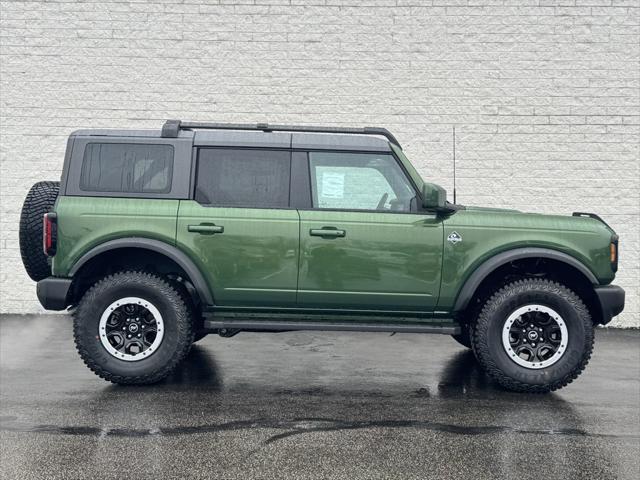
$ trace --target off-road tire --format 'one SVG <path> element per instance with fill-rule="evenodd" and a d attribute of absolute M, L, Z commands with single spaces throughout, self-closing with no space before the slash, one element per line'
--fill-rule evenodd
<path fill-rule="evenodd" d="M 177 281 L 173 281 L 172 284 L 182 297 L 185 304 L 189 310 L 193 325 L 193 331 L 194 337 L 192 343 L 195 343 L 204 338 L 208 335 L 208 332 L 204 331 L 203 318 L 199 307 L 195 303 L 186 286 L 181 282 Z"/>
<path fill-rule="evenodd" d="M 52 181 L 44 181 L 33 184 L 26 197 L 21 211 L 19 231 L 19 238 L 20 250 L 23 264 L 30 278 L 35 281 L 39 281 L 51 275 L 51 269 L 48 258 L 43 251 L 43 216 L 52 210 L 58 196 L 60 183 Z"/>
<path fill-rule="evenodd" d="M 461 324 L 461 330 L 460 334 L 452 335 L 452 338 L 461 345 L 469 349 L 473 348 L 472 347 L 471 342 L 471 335 L 470 330 L 468 324 Z"/>
<path fill-rule="evenodd" d="M 149 384 L 158 382 L 170 374 L 189 352 L 194 337 L 191 311 L 180 292 L 168 281 L 159 275 L 142 271 L 124 271 L 107 276 L 95 283 L 83 296 L 74 312 L 74 337 L 77 349 L 85 364 L 96 374 L 105 380 L 120 384 Z M 109 305 L 121 297 L 137 296 L 145 299 L 154 304 L 162 316 L 164 325 L 164 336 L 158 350 L 148 357 L 137 361 L 124 361 L 114 357 L 103 346 L 99 337 L 99 322 L 102 315 Z"/>
<path fill-rule="evenodd" d="M 473 350 L 480 364 L 489 376 L 504 388 L 513 391 L 535 393 L 546 393 L 566 386 L 579 376 L 589 361 L 592 352 L 594 339 L 594 329 L 592 319 L 586 306 L 574 292 L 565 286 L 552 280 L 530 278 L 512 282 L 497 290 L 485 303 L 472 327 L 471 341 Z M 519 365 L 510 359 L 502 344 L 502 329 L 508 316 L 522 306 L 535 303 L 548 306 L 558 312 L 562 317 L 567 327 L 569 338 L 565 352 L 556 363 L 540 369 L 530 369 Z"/>

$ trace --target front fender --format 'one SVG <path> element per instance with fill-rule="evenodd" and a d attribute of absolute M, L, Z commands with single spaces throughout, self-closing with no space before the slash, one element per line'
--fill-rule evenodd
<path fill-rule="evenodd" d="M 598 281 L 594 274 L 585 265 L 575 258 L 565 253 L 546 248 L 526 247 L 522 248 L 517 248 L 500 253 L 486 260 L 475 269 L 462 285 L 457 294 L 453 309 L 455 313 L 463 310 L 467 307 L 475 292 L 483 280 L 492 272 L 498 268 L 513 261 L 528 258 L 547 258 L 562 262 L 580 271 L 592 284 L 597 285 Z"/>

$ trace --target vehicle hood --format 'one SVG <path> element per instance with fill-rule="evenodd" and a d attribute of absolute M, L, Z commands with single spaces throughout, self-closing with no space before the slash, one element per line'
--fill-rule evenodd
<path fill-rule="evenodd" d="M 609 235 L 615 232 L 603 222 L 595 218 L 578 216 L 534 213 L 524 212 L 513 209 L 469 206 L 450 217 L 450 225 L 456 224 L 458 219 L 463 224 L 472 224 L 478 226 L 531 229 L 601 233 L 605 232 Z"/>
<path fill-rule="evenodd" d="M 498 213 L 503 212 L 520 213 L 524 213 L 520 211 L 515 209 L 509 209 L 489 207 L 487 207 L 465 206 L 465 210 L 469 211 L 480 212 L 494 212 Z"/>

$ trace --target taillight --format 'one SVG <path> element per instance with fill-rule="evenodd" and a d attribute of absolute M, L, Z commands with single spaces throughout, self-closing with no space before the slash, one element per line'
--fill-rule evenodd
<path fill-rule="evenodd" d="M 45 214 L 43 220 L 43 248 L 45 255 L 50 256 L 54 256 L 56 252 L 57 228 L 56 214 L 51 212 Z"/>

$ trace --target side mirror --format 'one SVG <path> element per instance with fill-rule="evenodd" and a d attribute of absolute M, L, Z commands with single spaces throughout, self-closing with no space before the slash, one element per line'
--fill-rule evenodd
<path fill-rule="evenodd" d="M 437 185 L 430 183 L 424 183 L 422 190 L 422 204 L 425 209 L 436 210 L 440 210 L 445 209 L 446 203 L 446 191 L 441 187 Z"/>

